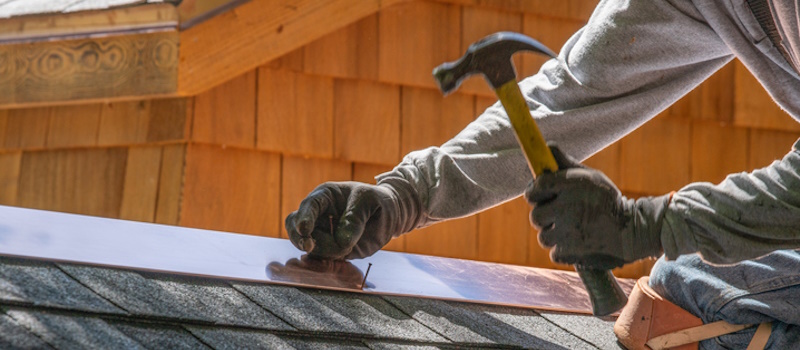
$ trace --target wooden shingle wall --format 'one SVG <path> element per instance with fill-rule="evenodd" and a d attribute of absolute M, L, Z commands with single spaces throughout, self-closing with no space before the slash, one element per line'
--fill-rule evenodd
<path fill-rule="evenodd" d="M 0 110 L 0 204 L 22 206 L 285 238 L 283 220 L 315 186 L 323 182 L 353 180 L 373 183 L 375 175 L 389 170 L 409 151 L 441 144 L 454 135 L 496 100 L 479 77 L 465 83 L 459 91 L 443 99 L 430 75 L 432 67 L 459 57 L 470 43 L 490 33 L 503 30 L 523 32 L 556 49 L 588 19 L 594 0 L 572 0 L 533 7 L 542 1 L 441 0 L 408 2 L 392 6 L 201 94 L 190 98 L 4 110 Z M 721 181 L 726 174 L 761 167 L 786 153 L 800 134 L 800 125 L 779 110 L 749 73 L 735 61 L 650 123 L 592 157 L 586 163 L 605 171 L 628 196 L 656 195 L 675 190 L 692 181 Z M 520 198 L 474 216 L 438 224 L 392 241 L 386 249 L 543 267 L 572 268 L 553 265 L 528 222 L 528 205 Z M 531 75 L 542 64 L 542 58 L 523 54 L 516 59 L 520 72 Z M 627 277 L 648 273 L 652 260 L 623 268 L 618 273 Z"/>

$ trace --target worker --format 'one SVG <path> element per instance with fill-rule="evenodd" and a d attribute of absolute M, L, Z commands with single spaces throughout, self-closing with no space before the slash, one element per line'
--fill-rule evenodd
<path fill-rule="evenodd" d="M 578 163 L 652 119 L 735 57 L 750 70 L 781 108 L 800 122 L 800 32 L 798 28 L 798 4 L 791 0 L 684 0 L 662 1 L 638 0 L 601 0 L 586 26 L 566 41 L 557 58 L 547 61 L 538 73 L 521 81 L 519 85 L 546 140 L 554 141 L 553 152 L 562 170 L 532 179 L 502 106 L 495 104 L 457 135 L 440 146 L 409 153 L 392 171 L 377 176 L 377 185 L 349 182 L 321 184 L 285 219 L 289 237 L 296 246 L 314 256 L 337 259 L 367 257 L 403 233 L 441 221 L 469 215 L 524 194 L 533 207 L 530 221 L 541 229 L 539 239 L 556 262 L 606 269 L 664 254 L 651 271 L 649 287 L 706 323 L 723 320 L 736 324 L 773 323 L 767 348 L 784 349 L 800 345 L 800 255 L 792 249 L 800 248 L 800 142 L 787 146 L 787 155 L 761 170 L 730 175 L 719 184 L 694 183 L 664 196 L 626 199 L 605 175 Z M 700 342 L 702 348 L 744 348 L 755 331 L 751 328 Z"/>

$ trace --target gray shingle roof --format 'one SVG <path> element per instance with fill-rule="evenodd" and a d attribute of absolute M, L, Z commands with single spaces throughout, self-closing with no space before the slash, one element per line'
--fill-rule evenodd
<path fill-rule="evenodd" d="M 0 256 L 0 348 L 5 348 L 202 349 L 290 349 L 294 348 L 391 349 L 476 348 L 595 349 L 619 348 L 612 332 L 612 320 L 579 315 L 544 312 L 525 309 L 406 297 L 393 297 L 220 280 L 61 263 L 47 262 Z"/>

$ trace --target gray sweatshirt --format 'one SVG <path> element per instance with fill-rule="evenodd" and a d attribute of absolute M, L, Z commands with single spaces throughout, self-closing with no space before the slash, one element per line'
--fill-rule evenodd
<path fill-rule="evenodd" d="M 744 0 L 603 0 L 598 6 L 586 26 L 571 37 L 561 50 L 558 58 L 546 62 L 538 73 L 521 81 L 519 85 L 546 140 L 554 141 L 567 153 L 578 159 L 585 159 L 644 124 L 736 57 L 752 72 L 780 106 L 800 122 L 800 76 L 768 37 Z M 697 251 L 713 262 L 723 262 L 755 257 L 776 249 L 800 247 L 800 146 L 798 142 L 783 160 L 756 172 L 731 175 L 719 185 L 704 183 L 690 184 L 676 193 L 667 212 L 661 240 L 668 258 Z M 393 171 L 379 176 L 379 182 L 403 180 L 411 184 L 399 188 L 401 199 L 418 202 L 418 213 L 409 217 L 416 222 L 406 227 L 421 227 L 443 220 L 469 215 L 519 196 L 532 179 L 502 106 L 495 104 L 451 140 L 440 146 L 409 153 Z M 795 22 L 784 30 L 798 36 Z M 792 53 L 792 41 L 784 42 Z"/>

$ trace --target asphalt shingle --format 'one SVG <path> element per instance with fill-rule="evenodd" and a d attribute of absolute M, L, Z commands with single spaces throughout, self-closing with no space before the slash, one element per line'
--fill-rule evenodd
<path fill-rule="evenodd" d="M 35 335 L 31 333 L 21 326 L 16 323 L 13 319 L 5 315 L 0 315 L 0 342 L 0 349 L 47 349 L 51 347 Z"/>
<path fill-rule="evenodd" d="M 54 265 L 50 263 L 12 258 L 0 257 L 0 300 L 51 307 L 74 310 L 120 314 L 124 312 L 66 275 Z"/>
<path fill-rule="evenodd" d="M 343 341 L 328 341 L 321 339 L 314 339 L 314 337 L 309 337 L 305 340 L 294 338 L 283 338 L 271 333 L 263 331 L 223 329 L 204 327 L 187 327 L 190 332 L 214 348 L 219 350 L 276 349 L 318 349 L 325 348 L 348 349 L 357 349 L 362 350 L 367 348 L 356 341 L 351 342 Z"/>
<path fill-rule="evenodd" d="M 101 295 L 133 314 L 212 323 L 217 324 L 288 330 L 293 328 L 260 307 L 226 283 L 207 279 L 172 276 L 161 274 L 142 274 L 130 271 L 62 264 L 61 267 L 71 276 Z"/>
<path fill-rule="evenodd" d="M 234 287 L 268 310 L 299 329 L 314 331 L 339 332 L 426 341 L 446 341 L 445 339 L 390 304 L 378 296 L 374 296 L 354 293 L 337 292 L 266 285 L 234 283 Z"/>
<path fill-rule="evenodd" d="M 97 349 L 145 349 L 142 345 L 127 336 L 101 319 L 97 318 L 55 314 L 12 309 L 6 312 L 15 322 L 36 335 L 55 348 L 60 349 L 84 349 L 88 348 Z"/>
<path fill-rule="evenodd" d="M 607 317 L 602 318 L 563 313 L 547 312 L 542 311 L 540 315 L 553 323 L 602 349 L 624 349 L 618 342 L 613 330 L 615 318 Z"/>
<path fill-rule="evenodd" d="M 144 346 L 151 349 L 163 349 L 178 350 L 182 349 L 191 350 L 211 349 L 190 333 L 182 328 L 172 326 L 158 325 L 126 324 L 112 323 L 113 326 L 127 336 L 135 340 Z"/>
<path fill-rule="evenodd" d="M 526 348 L 553 349 L 595 349 L 592 345 L 554 325 L 531 310 L 454 302 L 448 302 L 430 299 L 402 297 L 383 297 L 422 323 L 455 342 L 477 344 L 493 344 L 519 346 Z"/>

